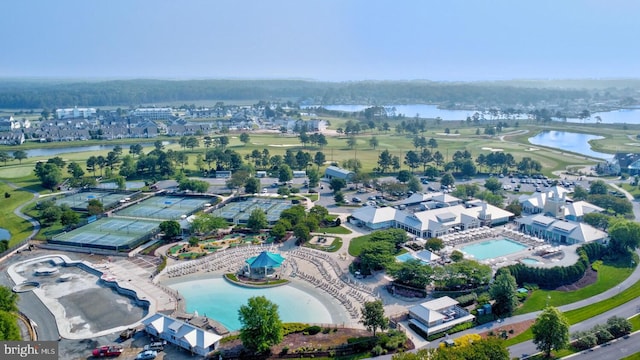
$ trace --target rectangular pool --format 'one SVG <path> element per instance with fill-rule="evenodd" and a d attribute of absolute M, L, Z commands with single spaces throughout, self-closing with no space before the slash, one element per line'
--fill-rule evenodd
<path fill-rule="evenodd" d="M 506 238 L 504 239 L 491 240 L 462 247 L 461 251 L 472 256 L 477 260 L 482 260 L 499 257 L 512 254 L 523 250 L 528 247 L 515 241 Z"/>

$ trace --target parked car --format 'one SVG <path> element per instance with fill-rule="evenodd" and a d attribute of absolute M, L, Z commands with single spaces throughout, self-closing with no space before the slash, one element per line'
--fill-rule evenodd
<path fill-rule="evenodd" d="M 360 203 L 362 200 L 358 197 L 353 197 L 352 200 L 352 202 L 356 203 Z"/>
<path fill-rule="evenodd" d="M 146 345 L 143 348 L 144 351 L 148 350 L 163 351 L 166 344 L 166 341 L 157 341 Z"/>
<path fill-rule="evenodd" d="M 126 340 L 131 338 L 136 333 L 136 329 L 132 328 L 129 328 L 122 331 L 119 336 L 121 340 Z"/>
<path fill-rule="evenodd" d="M 97 348 L 92 351 L 92 355 L 95 357 L 116 357 L 120 355 L 123 351 L 123 347 L 120 345 L 104 345 L 106 346 L 101 346 Z"/>
<path fill-rule="evenodd" d="M 136 360 L 151 360 L 156 358 L 157 356 L 157 351 L 153 350 L 144 350 L 136 356 Z"/>

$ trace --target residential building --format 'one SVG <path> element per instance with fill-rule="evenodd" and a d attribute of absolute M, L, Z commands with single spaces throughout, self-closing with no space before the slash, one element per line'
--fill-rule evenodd
<path fill-rule="evenodd" d="M 184 349 L 197 355 L 204 356 L 218 348 L 221 336 L 212 332 L 197 327 L 193 325 L 170 317 L 161 313 L 157 313 L 141 321 L 147 333 Z"/>
<path fill-rule="evenodd" d="M 409 308 L 409 323 L 413 324 L 429 335 L 445 331 L 459 324 L 473 321 L 475 317 L 461 307 L 457 301 L 447 296 L 445 296 L 433 300 L 427 301 Z"/>
<path fill-rule="evenodd" d="M 77 106 L 73 108 L 57 109 L 56 114 L 57 119 L 74 119 L 81 118 L 85 119 L 96 115 L 96 108 L 78 108 Z"/>
<path fill-rule="evenodd" d="M 157 108 L 153 107 L 151 108 L 137 108 L 131 112 L 131 116 L 147 120 L 153 120 L 151 121 L 160 120 L 166 120 L 170 119 L 174 116 L 172 108 Z"/>

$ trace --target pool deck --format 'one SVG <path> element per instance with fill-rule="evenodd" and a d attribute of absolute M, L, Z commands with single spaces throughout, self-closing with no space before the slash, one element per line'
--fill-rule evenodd
<path fill-rule="evenodd" d="M 8 275 L 16 285 L 28 280 L 18 273 L 18 269 L 27 265 L 42 262 L 53 261 L 59 264 L 74 264 L 81 263 L 97 272 L 103 280 L 117 283 L 120 288 L 128 289 L 136 293 L 139 299 L 148 302 L 148 311 L 146 317 L 159 312 L 175 311 L 177 303 L 174 299 L 174 294 L 169 293 L 171 290 L 152 283 L 148 272 L 143 271 L 127 258 L 117 259 L 111 262 L 101 261 L 96 264 L 86 260 L 73 260 L 67 255 L 55 253 L 32 258 L 10 265 L 6 270 Z M 32 291 L 49 310 L 56 320 L 59 333 L 61 337 L 69 339 L 84 339 L 90 336 L 95 337 L 118 332 L 130 327 L 135 327 L 139 325 L 140 321 L 119 326 L 100 331 L 88 333 L 86 328 L 81 330 L 74 329 L 74 325 L 85 323 L 87 319 L 74 319 L 75 324 L 71 324 L 68 320 L 66 314 L 69 309 L 65 308 L 58 300 L 45 296 L 45 292 L 41 289 L 36 289 Z M 92 298 L 75 299 L 79 306 L 89 305 L 97 300 Z M 93 281 L 97 276 L 87 271 L 86 276 L 82 276 L 84 280 Z M 96 308 L 95 312 L 103 310 Z M 102 329 L 105 326 L 97 326 Z"/>

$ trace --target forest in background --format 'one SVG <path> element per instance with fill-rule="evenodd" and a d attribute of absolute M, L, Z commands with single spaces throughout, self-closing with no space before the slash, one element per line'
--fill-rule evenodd
<path fill-rule="evenodd" d="M 463 83 L 458 82 L 398 81 L 325 82 L 302 80 L 150 80 L 146 79 L 130 80 L 38 80 L 0 79 L 0 109 L 32 109 L 83 106 L 105 107 L 110 106 L 139 106 L 145 104 L 157 104 L 180 101 L 210 100 L 223 101 L 241 100 L 290 101 L 307 105 L 340 104 L 362 104 L 375 105 L 398 104 L 435 104 L 448 109 L 476 109 L 562 106 L 566 108 L 580 107 L 598 111 L 635 106 L 640 104 L 640 80 L 559 80 L 553 81 L 535 80 L 503 81 Z"/>

